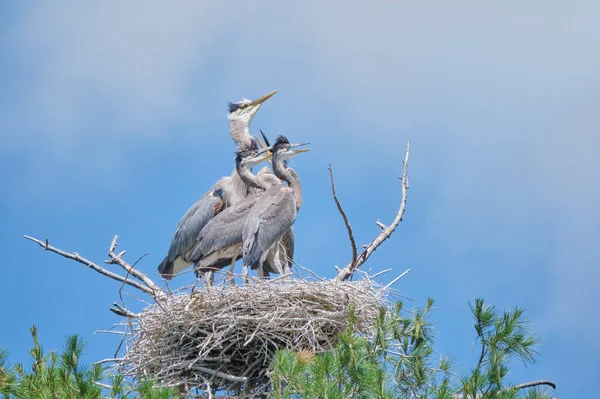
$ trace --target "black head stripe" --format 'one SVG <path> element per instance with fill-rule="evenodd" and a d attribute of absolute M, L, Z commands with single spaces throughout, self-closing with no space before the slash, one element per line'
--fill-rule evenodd
<path fill-rule="evenodd" d="M 228 105 L 230 114 L 231 113 L 237 111 L 239 109 L 240 105 L 236 103 L 233 103 L 229 102 Z"/>
<path fill-rule="evenodd" d="M 276 140 L 275 145 L 278 144 L 289 144 L 289 140 L 283 135 L 279 135 Z"/>

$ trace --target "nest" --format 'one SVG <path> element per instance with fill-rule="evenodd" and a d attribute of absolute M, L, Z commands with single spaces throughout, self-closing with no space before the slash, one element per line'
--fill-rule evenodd
<path fill-rule="evenodd" d="M 300 352 L 316 353 L 332 348 L 337 342 L 339 334 L 349 326 L 348 318 L 350 309 L 354 311 L 355 318 L 354 329 L 356 333 L 368 333 L 381 305 L 385 305 L 385 288 L 366 278 L 355 282 L 309 281 L 296 279 L 285 282 L 280 280 L 262 281 L 242 286 L 203 287 L 195 291 L 191 288 L 183 289 L 147 307 L 133 321 L 134 336 L 128 341 L 126 353 L 118 365 L 122 373 L 137 378 L 147 376 L 166 386 L 179 386 L 186 389 L 196 388 L 239 394 L 243 392 L 258 394 L 269 386 L 268 370 L 273 353 L 279 349 L 289 349 Z"/>

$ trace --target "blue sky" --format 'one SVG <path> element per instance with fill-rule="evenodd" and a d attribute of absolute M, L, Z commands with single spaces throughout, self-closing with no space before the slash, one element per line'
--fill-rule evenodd
<path fill-rule="evenodd" d="M 375 221 L 391 222 L 401 196 L 398 183 L 405 140 L 412 140 L 409 199 L 405 219 L 390 241 L 376 251 L 366 266 L 374 271 L 392 267 L 397 275 L 409 267 L 412 272 L 396 285 L 419 306 L 431 295 L 440 309 L 435 314 L 439 350 L 453 355 L 464 369 L 474 363 L 473 332 L 467 302 L 481 296 L 501 308 L 523 306 L 541 340 L 539 363 L 529 367 L 516 366 L 510 378 L 516 383 L 545 378 L 558 382 L 557 397 L 589 397 L 597 390 L 590 387 L 600 368 L 600 347 L 595 332 L 599 328 L 600 232 L 598 172 L 600 79 L 599 32 L 600 3 L 590 1 L 465 3 L 336 1 L 287 4 L 279 2 L 234 3 L 182 1 L 168 8 L 156 1 L 87 3 L 63 1 L 0 5 L 0 219 L 3 271 L 0 299 L 5 305 L 0 340 L 16 360 L 23 360 L 29 344 L 28 327 L 35 322 L 46 348 L 60 348 L 66 335 L 76 333 L 88 339 L 88 361 L 112 356 L 115 338 L 92 333 L 109 327 L 119 319 L 107 310 L 117 296 L 119 284 L 23 240 L 23 233 L 50 240 L 52 244 L 102 263 L 113 235 L 117 233 L 130 261 L 149 251 L 139 267 L 157 280 L 156 271 L 182 213 L 217 179 L 232 172 L 234 147 L 227 133 L 226 102 L 256 97 L 277 88 L 281 91 L 259 111 L 252 125 L 273 136 L 283 132 L 293 141 L 310 141 L 313 151 L 293 161 L 304 186 L 305 203 L 296 223 L 297 261 L 327 277 L 349 261 L 350 252 L 343 224 L 330 197 L 327 164 L 334 164 L 338 193 L 361 245 L 379 233 Z"/>

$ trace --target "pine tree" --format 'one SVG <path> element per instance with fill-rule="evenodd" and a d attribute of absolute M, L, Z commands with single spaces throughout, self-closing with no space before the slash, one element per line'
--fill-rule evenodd
<path fill-rule="evenodd" d="M 418 398 L 444 399 L 475 398 L 479 399 L 548 398 L 546 394 L 537 388 L 542 385 L 555 386 L 552 382 L 542 381 L 512 386 L 507 380 L 509 371 L 508 362 L 513 359 L 518 359 L 528 364 L 535 362 L 537 338 L 528 330 L 523 309 L 517 308 L 499 313 L 494 306 L 485 306 L 483 299 L 476 299 L 471 309 L 475 322 L 476 337 L 480 344 L 480 354 L 478 362 L 471 371 L 462 376 L 446 357 L 440 356 L 433 348 L 434 332 L 428 318 L 434 302 L 430 298 L 424 308 L 408 313 L 399 301 L 393 310 L 380 309 L 372 337 L 362 337 L 353 333 L 353 315 L 350 311 L 349 328 L 341 334 L 338 345 L 331 351 L 315 355 L 309 352 L 278 351 L 272 363 L 272 397 L 278 399 L 305 398 L 338 399 L 345 398 L 367 399 Z"/>
<path fill-rule="evenodd" d="M 6 351 L 0 348 L 0 396 L 6 399 L 98 399 L 107 397 L 117 399 L 133 398 L 160 399 L 171 399 L 176 397 L 169 389 L 155 388 L 151 381 L 144 381 L 135 384 L 127 381 L 120 375 L 109 375 L 105 373 L 101 366 L 97 364 L 90 366 L 82 362 L 82 356 L 85 345 L 83 341 L 75 335 L 67 337 L 63 350 L 59 355 L 53 351 L 45 353 L 39 342 L 37 328 L 33 325 L 30 330 L 33 340 L 33 346 L 30 350 L 31 363 L 30 370 L 20 363 L 9 367 L 7 359 L 8 355 Z M 102 384 L 101 380 L 109 379 L 111 384 Z"/>

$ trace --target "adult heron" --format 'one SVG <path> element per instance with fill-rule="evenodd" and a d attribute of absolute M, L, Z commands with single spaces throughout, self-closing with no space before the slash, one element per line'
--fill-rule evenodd
<path fill-rule="evenodd" d="M 272 186 L 281 185 L 281 180 L 272 174 L 263 174 L 256 177 L 247 166 L 247 152 L 238 152 L 236 159 L 236 168 L 240 176 L 248 186 L 255 188 L 257 192 L 248 196 L 238 203 L 228 208 L 208 222 L 199 234 L 196 245 L 189 255 L 189 260 L 195 263 L 194 269 L 198 275 L 222 268 L 228 265 L 233 265 L 242 255 L 242 231 L 245 221 L 251 210 L 260 199 Z M 280 159 L 286 160 L 308 150 L 304 149 L 297 150 L 292 149 L 304 144 L 291 145 L 288 143 L 287 147 L 278 154 Z M 268 159 L 277 147 L 273 146 L 262 150 L 258 153 L 269 152 L 269 156 L 260 159 Z M 255 157 L 251 153 L 249 157 Z M 246 275 L 246 269 L 242 274 Z"/>
<path fill-rule="evenodd" d="M 285 159 L 282 155 L 289 151 L 293 147 L 284 136 L 279 136 L 272 148 L 272 165 L 275 176 L 288 183 L 288 187 L 283 183 L 272 186 L 263 193 L 252 208 L 245 220 L 242 232 L 244 267 L 249 267 L 254 270 L 259 269 L 258 275 L 266 276 L 263 264 L 270 253 L 290 230 L 302 205 L 302 190 L 299 178 L 296 172 L 286 164 Z M 301 152 L 308 150 L 295 150 Z"/>
<path fill-rule="evenodd" d="M 180 221 L 174 233 L 168 253 L 158 267 L 159 272 L 163 278 L 170 279 L 187 268 L 193 263 L 186 259 L 196 242 L 196 238 L 207 223 L 224 209 L 240 201 L 248 195 L 248 187 L 240 177 L 235 168 L 230 176 L 223 177 L 219 180 L 197 201 L 189 208 Z M 230 133 L 232 138 L 239 150 L 251 149 L 255 142 L 250 133 L 250 123 L 263 103 L 278 91 L 275 90 L 253 101 L 244 99 L 236 103 L 229 103 L 229 116 L 228 114 Z"/>

